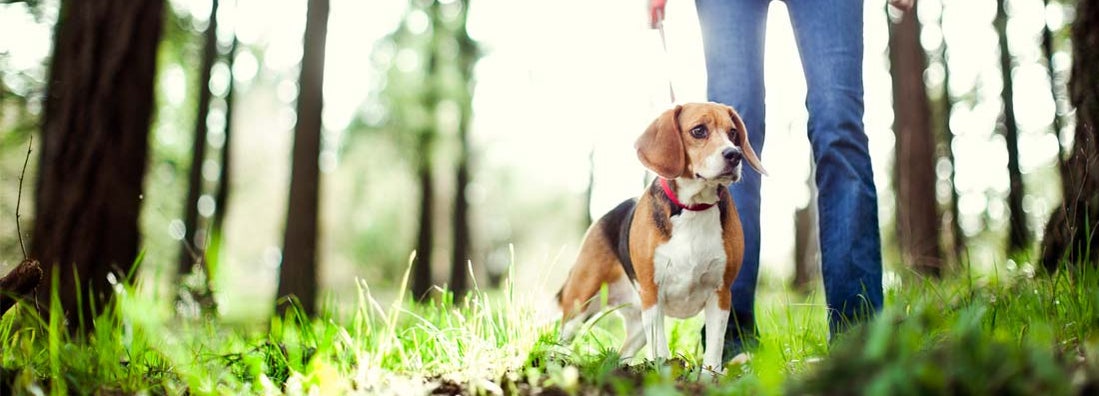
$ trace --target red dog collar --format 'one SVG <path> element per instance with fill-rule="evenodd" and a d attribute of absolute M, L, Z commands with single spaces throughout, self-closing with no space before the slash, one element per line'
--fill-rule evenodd
<path fill-rule="evenodd" d="M 701 211 L 706 210 L 714 206 L 715 203 L 700 204 L 686 205 L 681 202 L 668 184 L 668 180 L 664 178 L 660 178 L 660 182 L 664 192 L 669 199 L 676 205 L 684 210 L 693 211 Z"/>

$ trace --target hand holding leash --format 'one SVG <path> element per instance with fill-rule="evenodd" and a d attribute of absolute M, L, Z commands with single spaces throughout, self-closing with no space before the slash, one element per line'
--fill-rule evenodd
<path fill-rule="evenodd" d="M 666 0 L 649 0 L 650 27 L 653 29 L 661 29 L 664 18 L 664 15 Z M 894 0 L 897 1 L 905 1 L 903 0 Z"/>
<path fill-rule="evenodd" d="M 666 58 L 668 53 L 667 46 L 667 41 L 664 32 L 663 24 L 664 16 L 664 11 L 666 0 L 649 0 L 650 28 L 659 30 L 662 48 Z M 672 79 L 669 74 L 668 79 L 669 96 L 671 104 L 676 102 L 676 100 Z"/>
<path fill-rule="evenodd" d="M 889 3 L 901 11 L 904 12 L 910 11 L 914 7 L 915 0 L 890 0 Z M 664 7 L 661 5 L 661 9 Z"/>

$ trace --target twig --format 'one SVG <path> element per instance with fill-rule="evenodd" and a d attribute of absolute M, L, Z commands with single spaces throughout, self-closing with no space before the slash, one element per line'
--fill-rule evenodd
<path fill-rule="evenodd" d="M 23 239 L 23 235 L 20 228 L 20 212 L 21 196 L 24 177 L 28 165 L 33 143 L 33 136 L 31 136 L 28 145 L 28 149 L 19 179 L 17 200 L 15 212 L 16 220 L 16 226 L 18 238 L 24 259 L 27 260 L 28 258 Z"/>

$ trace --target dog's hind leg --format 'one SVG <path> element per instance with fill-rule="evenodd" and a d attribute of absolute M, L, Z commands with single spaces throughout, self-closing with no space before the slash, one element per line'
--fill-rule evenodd
<path fill-rule="evenodd" d="M 627 361 L 633 358 L 640 349 L 645 345 L 646 341 L 641 313 L 640 309 L 632 307 L 624 307 L 619 311 L 623 321 L 625 324 L 626 336 L 620 351 L 620 356 L 623 361 Z"/>
<path fill-rule="evenodd" d="M 588 302 L 582 309 L 578 309 L 579 312 L 573 315 L 563 315 L 560 332 L 558 338 L 558 343 L 564 345 L 571 343 L 584 323 L 594 315 L 599 309 L 598 303 L 594 303 Z"/>
<path fill-rule="evenodd" d="M 596 223 L 588 232 L 582 245 L 575 264 L 557 297 L 562 314 L 561 329 L 558 340 L 563 343 L 571 341 L 584 323 L 607 305 L 614 306 L 627 300 L 618 295 L 616 285 L 627 278 L 603 232 L 598 231 L 601 223 Z M 600 291 L 604 286 L 608 287 L 608 294 L 606 299 L 601 298 Z"/>

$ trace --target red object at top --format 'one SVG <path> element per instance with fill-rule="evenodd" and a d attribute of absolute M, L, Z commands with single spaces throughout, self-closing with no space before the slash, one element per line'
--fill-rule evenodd
<path fill-rule="evenodd" d="M 649 0 L 650 24 L 651 28 L 656 29 L 663 23 L 665 10 L 666 0 Z"/>

